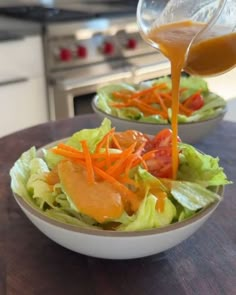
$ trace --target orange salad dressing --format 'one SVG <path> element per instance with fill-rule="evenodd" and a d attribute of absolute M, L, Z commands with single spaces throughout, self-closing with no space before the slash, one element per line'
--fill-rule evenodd
<path fill-rule="evenodd" d="M 203 40 L 198 43 L 194 44 L 189 52 L 187 62 L 186 61 L 186 55 L 190 44 L 195 35 L 202 30 L 204 23 L 198 23 L 188 20 L 186 21 L 172 23 L 153 28 L 146 37 L 148 41 L 152 43 L 156 48 L 158 44 L 161 51 L 169 60 L 171 64 L 172 88 L 172 129 L 173 133 L 172 144 L 172 165 L 173 169 L 172 175 L 175 180 L 178 168 L 178 143 L 177 139 L 178 133 L 179 94 L 179 89 L 181 73 L 182 70 L 199 75 L 209 75 L 221 73 L 235 66 L 236 62 L 236 48 L 235 44 L 236 40 L 236 33 L 220 36 L 209 36 L 209 39 Z"/>

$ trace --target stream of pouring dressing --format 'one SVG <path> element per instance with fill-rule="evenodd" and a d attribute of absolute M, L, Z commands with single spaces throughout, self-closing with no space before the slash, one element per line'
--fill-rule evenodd
<path fill-rule="evenodd" d="M 178 167 L 178 123 L 179 101 L 179 91 L 181 72 L 184 68 L 187 72 L 202 75 L 211 75 L 225 72 L 236 65 L 236 33 L 227 34 L 222 36 L 210 36 L 205 40 L 203 40 L 191 47 L 188 57 L 187 64 L 185 59 L 188 48 L 192 40 L 203 28 L 204 24 L 188 20 L 183 22 L 172 23 L 152 28 L 146 37 L 147 41 L 157 48 L 158 46 L 161 51 L 169 60 L 171 64 L 172 92 L 172 119 L 171 123 L 173 135 L 172 136 L 172 176 L 174 180 L 176 178 Z"/>

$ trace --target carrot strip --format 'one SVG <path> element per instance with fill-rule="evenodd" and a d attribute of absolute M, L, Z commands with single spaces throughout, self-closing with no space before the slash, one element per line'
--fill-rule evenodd
<path fill-rule="evenodd" d="M 188 108 L 181 103 L 179 105 L 180 110 L 184 112 L 185 115 L 190 116 L 191 115 L 193 111 Z"/>
<path fill-rule="evenodd" d="M 59 148 L 54 148 L 50 150 L 52 151 L 52 152 L 59 155 L 69 158 L 79 159 L 83 159 L 84 156 L 78 153 L 79 154 L 69 151 Z"/>
<path fill-rule="evenodd" d="M 179 108 L 184 114 L 189 116 L 190 115 L 192 114 L 192 111 L 185 107 L 185 105 L 184 107 L 182 103 L 179 103 Z M 162 93 L 162 96 L 172 102 L 172 98 L 171 94 L 167 93 Z"/>
<path fill-rule="evenodd" d="M 146 163 L 144 159 L 143 160 L 143 156 L 142 158 L 141 156 L 137 158 L 135 162 L 134 160 L 132 167 L 131 165 L 131 168 L 136 166 L 140 164 L 141 163 L 143 165 L 144 169 L 148 170 L 147 164 Z"/>
<path fill-rule="evenodd" d="M 166 114 L 167 112 L 167 108 L 164 102 L 161 97 L 158 93 L 154 92 L 154 94 L 157 98 L 159 102 L 159 103 L 164 111 L 165 111 Z"/>
<path fill-rule="evenodd" d="M 134 155 L 133 154 L 131 158 L 130 156 L 129 163 L 128 162 L 125 169 L 125 173 L 124 174 L 126 178 L 129 178 L 129 173 L 132 167 L 133 162 L 136 160 L 136 156 Z"/>
<path fill-rule="evenodd" d="M 106 143 L 105 150 L 106 157 L 105 159 L 107 168 L 108 167 L 110 167 L 111 163 L 109 149 L 109 145 L 110 141 L 109 140 L 109 135 L 106 139 Z M 110 135 L 112 136 L 114 133 L 114 132 Z"/>
<path fill-rule="evenodd" d="M 128 93 L 124 92 L 114 92 L 111 94 L 115 97 L 114 98 L 125 100 L 126 100 L 130 98 L 131 98 L 132 92 Z"/>
<path fill-rule="evenodd" d="M 87 142 L 86 140 L 82 140 L 81 143 L 84 154 L 85 161 L 86 165 L 87 173 L 87 179 L 88 183 L 93 184 L 95 183 L 95 180 L 93 167 L 92 160 L 90 154 L 89 148 L 88 147 Z"/>
<path fill-rule="evenodd" d="M 121 166 L 127 159 L 129 155 L 131 155 L 135 148 L 136 144 L 136 142 L 131 145 L 125 150 L 121 153 L 120 154 L 119 160 L 112 166 L 106 171 L 109 175 L 113 175 Z M 123 166 L 122 169 L 123 171 Z"/>
<path fill-rule="evenodd" d="M 132 96 L 132 98 L 137 98 L 153 91 L 153 90 L 166 88 L 167 86 L 167 84 L 165 83 L 160 83 L 162 84 L 158 84 L 149 88 L 141 90 L 142 91 L 135 92 Z"/>
<path fill-rule="evenodd" d="M 114 143 L 119 150 L 123 150 L 122 149 L 119 143 L 114 134 L 113 132 L 112 137 L 112 139 Z"/>
<path fill-rule="evenodd" d="M 118 108 L 128 107 L 132 105 L 131 104 L 130 102 L 122 103 L 111 103 L 113 102 L 109 103 L 110 106 Z"/>
<path fill-rule="evenodd" d="M 82 152 L 75 148 L 71 146 L 67 145 L 63 143 L 59 143 L 57 146 L 58 148 L 73 152 L 77 154 L 77 153 L 79 154 L 83 154 Z"/>
<path fill-rule="evenodd" d="M 106 157 L 106 153 L 93 153 L 95 154 L 91 154 L 91 158 L 94 160 L 99 159 L 105 159 Z M 118 153 L 110 153 L 109 157 L 113 160 L 115 160 L 119 158 L 120 154 Z"/>
<path fill-rule="evenodd" d="M 135 106 L 139 107 L 140 110 L 146 112 L 150 114 L 162 114 L 162 112 L 155 108 L 150 106 L 150 105 L 147 104 L 142 102 L 143 101 L 137 100 L 136 99 L 132 101 L 132 104 Z"/>
<path fill-rule="evenodd" d="M 97 153 L 104 145 L 105 143 L 106 145 L 107 138 L 108 138 L 114 133 L 115 129 L 116 128 L 112 128 L 101 140 L 97 145 L 96 148 L 95 153 Z"/>

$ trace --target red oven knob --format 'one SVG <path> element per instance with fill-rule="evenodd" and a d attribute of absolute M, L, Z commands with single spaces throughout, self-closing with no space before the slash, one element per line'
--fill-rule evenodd
<path fill-rule="evenodd" d="M 79 45 L 77 48 L 77 57 L 82 58 L 86 58 L 88 54 L 87 49 L 85 46 Z"/>
<path fill-rule="evenodd" d="M 135 39 L 131 38 L 129 39 L 128 39 L 126 47 L 129 49 L 135 49 L 137 46 L 137 41 Z"/>
<path fill-rule="evenodd" d="M 105 42 L 103 46 L 103 53 L 106 55 L 110 55 L 114 53 L 114 49 L 115 49 L 113 44 L 110 42 Z"/>
<path fill-rule="evenodd" d="M 60 60 L 63 61 L 70 61 L 72 58 L 72 54 L 71 50 L 66 48 L 62 48 L 60 51 Z"/>

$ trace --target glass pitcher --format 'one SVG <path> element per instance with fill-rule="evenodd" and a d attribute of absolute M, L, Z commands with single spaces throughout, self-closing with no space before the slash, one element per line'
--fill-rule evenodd
<path fill-rule="evenodd" d="M 236 66 L 236 0 L 149 0 L 139 0 L 137 11 L 137 21 L 143 39 L 166 55 L 158 42 L 153 42 L 153 38 L 149 38 L 152 29 L 166 25 L 181 22 L 187 20 L 200 25 L 191 32 L 188 40 L 183 69 L 190 74 L 205 76 L 217 75 L 225 72 Z M 176 38 L 179 38 L 179 32 L 176 31 Z"/>

